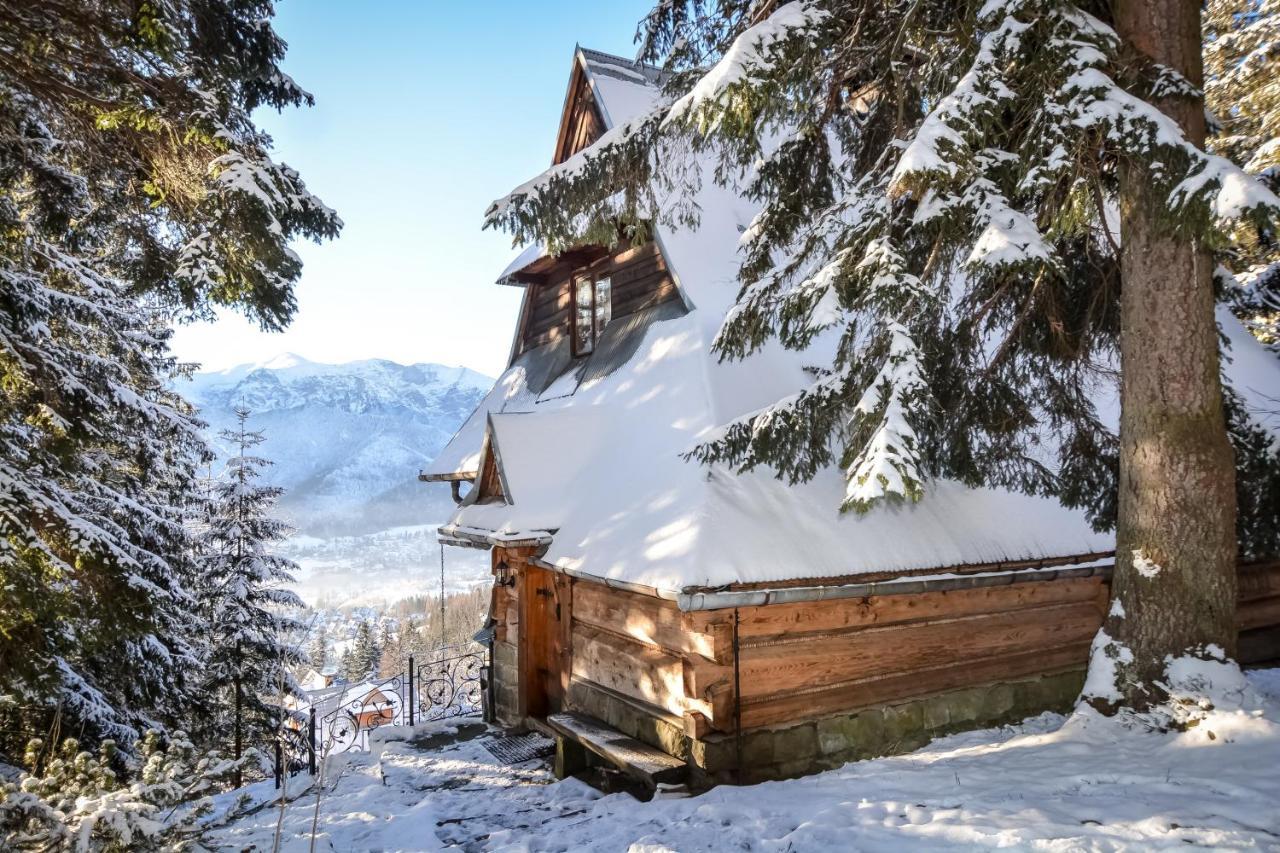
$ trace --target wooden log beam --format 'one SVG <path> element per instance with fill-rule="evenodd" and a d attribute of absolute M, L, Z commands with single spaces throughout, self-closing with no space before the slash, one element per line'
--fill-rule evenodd
<path fill-rule="evenodd" d="M 741 674 L 743 701 L 885 674 L 886 669 L 908 671 L 923 667 L 1055 647 L 1091 639 L 1101 623 L 1101 614 L 1095 600 L 1060 604 L 1008 612 L 872 628 L 824 636 L 789 639 L 742 649 Z"/>
<path fill-rule="evenodd" d="M 731 652 L 729 638 L 723 626 L 701 632 L 686 626 L 683 616 L 673 602 L 588 582 L 581 582 L 574 586 L 573 614 L 575 619 L 590 627 L 618 634 L 639 643 L 680 655 L 692 654 L 727 663 Z"/>
<path fill-rule="evenodd" d="M 744 646 L 779 636 L 795 636 L 1002 612 L 1057 604 L 1099 601 L 1106 597 L 1106 585 L 1100 577 L 906 595 L 887 595 L 740 608 L 739 634 Z M 688 629 L 709 632 L 732 625 L 732 611 L 717 610 L 686 613 Z"/>
<path fill-rule="evenodd" d="M 948 663 L 935 667 L 875 676 L 834 685 L 823 689 L 775 695 L 763 700 L 743 703 L 742 716 L 743 729 L 749 729 L 819 718 L 945 691 L 1084 667 L 1088 660 L 1089 643 L 1075 643 L 1055 648 L 1035 650 L 1012 655 L 1001 654 L 960 664 Z"/>

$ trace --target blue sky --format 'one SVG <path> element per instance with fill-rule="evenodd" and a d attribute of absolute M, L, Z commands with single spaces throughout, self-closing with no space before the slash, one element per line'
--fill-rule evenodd
<path fill-rule="evenodd" d="M 275 138 L 277 158 L 299 169 L 311 190 L 340 212 L 346 227 L 338 240 L 318 246 L 307 242 L 296 246 L 306 266 L 297 290 L 300 312 L 285 333 L 264 334 L 236 315 L 180 329 L 173 344 L 178 356 L 213 370 L 291 352 L 316 361 L 338 362 L 377 356 L 398 361 L 461 364 L 494 376 L 505 366 L 520 291 L 492 284 L 514 253 L 508 235 L 480 229 L 486 204 L 549 165 L 575 43 L 631 57 L 636 23 L 650 7 L 650 0 L 556 0 L 448 3 L 437 0 L 284 0 L 277 5 L 276 28 L 290 45 L 283 68 L 317 97 L 315 108 L 261 113 L 257 119 Z"/>

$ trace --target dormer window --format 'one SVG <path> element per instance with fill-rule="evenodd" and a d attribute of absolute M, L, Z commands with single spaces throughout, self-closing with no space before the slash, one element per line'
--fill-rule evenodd
<path fill-rule="evenodd" d="M 574 299 L 573 326 L 573 351 L 575 356 L 583 356 L 592 352 L 601 334 L 611 318 L 611 279 L 607 277 L 599 277 L 583 274 L 573 279 Z"/>

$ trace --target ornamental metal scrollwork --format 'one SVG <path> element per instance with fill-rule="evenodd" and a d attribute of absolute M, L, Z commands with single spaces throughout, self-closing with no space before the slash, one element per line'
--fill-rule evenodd
<path fill-rule="evenodd" d="M 315 717 L 316 758 L 351 751 L 368 751 L 369 733 L 385 726 L 398 726 L 435 721 L 461 716 L 474 716 L 482 713 L 482 672 L 487 663 L 487 647 L 474 642 L 462 645 L 440 647 L 431 652 L 432 660 L 417 663 L 410 657 L 410 668 L 403 675 L 347 686 L 338 698 L 336 707 Z M 305 750 L 306 728 L 301 724 L 297 726 Z M 316 697 L 316 711 L 324 711 L 322 700 Z"/>
<path fill-rule="evenodd" d="M 473 716 L 482 713 L 482 671 L 486 664 L 487 650 L 478 643 L 440 648 L 435 652 L 436 660 L 418 664 L 416 675 L 416 722 L 429 722 L 457 716 Z"/>
<path fill-rule="evenodd" d="M 321 754 L 327 755 L 350 751 L 367 751 L 369 746 L 368 733 L 383 726 L 404 724 L 407 720 L 405 716 L 405 688 L 403 676 L 397 675 L 380 681 L 358 684 L 348 688 L 341 698 L 337 707 L 325 714 L 319 722 L 317 735 L 322 747 Z"/>

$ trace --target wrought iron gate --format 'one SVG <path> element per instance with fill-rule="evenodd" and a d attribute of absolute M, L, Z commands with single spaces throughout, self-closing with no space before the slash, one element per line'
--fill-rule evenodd
<path fill-rule="evenodd" d="M 488 648 L 477 643 L 441 647 L 432 651 L 428 661 L 418 661 L 411 655 L 403 671 L 388 678 L 335 687 L 331 695 L 323 698 L 312 697 L 304 711 L 292 714 L 275 746 L 275 769 L 278 786 L 282 777 L 306 770 L 314 774 L 318 759 L 337 753 L 369 750 L 369 733 L 384 726 L 399 726 L 481 714 L 483 709 L 482 674 L 488 662 Z"/>

